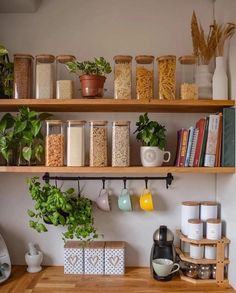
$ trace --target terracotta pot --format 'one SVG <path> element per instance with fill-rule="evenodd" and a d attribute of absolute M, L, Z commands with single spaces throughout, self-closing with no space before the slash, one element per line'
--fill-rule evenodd
<path fill-rule="evenodd" d="M 105 76 L 93 75 L 81 75 L 80 78 L 82 92 L 81 92 L 83 97 L 103 97 L 103 89 L 106 78 Z"/>

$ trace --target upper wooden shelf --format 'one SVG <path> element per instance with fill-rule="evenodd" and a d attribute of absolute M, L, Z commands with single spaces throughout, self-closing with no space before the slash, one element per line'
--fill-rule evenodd
<path fill-rule="evenodd" d="M 150 101 L 138 100 L 133 99 L 131 100 L 117 100 L 113 98 L 95 99 L 85 99 L 79 98 L 77 99 L 65 99 L 67 100 L 58 99 L 0 99 L 0 112 L 12 111 L 10 112 L 18 111 L 19 107 L 24 106 L 28 106 L 32 109 L 38 111 L 63 112 L 165 112 L 208 113 L 212 113 L 220 111 L 225 107 L 230 107 L 235 105 L 235 100 L 164 100 L 154 99 Z"/>

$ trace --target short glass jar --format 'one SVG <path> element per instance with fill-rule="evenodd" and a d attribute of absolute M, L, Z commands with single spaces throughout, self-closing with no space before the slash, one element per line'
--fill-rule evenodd
<path fill-rule="evenodd" d="M 66 67 L 66 63 L 68 62 L 72 62 L 76 60 L 75 56 L 69 55 L 60 55 L 56 57 L 56 98 L 59 99 L 72 99 L 74 94 L 75 81 L 73 77 L 76 75 L 70 73 Z"/>
<path fill-rule="evenodd" d="M 45 156 L 45 160 L 46 166 L 51 166 L 56 167 L 65 165 L 64 164 L 64 145 L 65 141 L 64 134 L 64 122 L 60 120 L 47 120 L 46 123 L 46 139 Z"/>
<path fill-rule="evenodd" d="M 211 275 L 211 265 L 205 264 L 203 265 L 201 265 L 199 266 L 198 275 L 199 278 L 202 279 L 207 280 L 205 279 L 210 279 Z"/>
<path fill-rule="evenodd" d="M 158 64 L 159 94 L 159 99 L 172 100 L 174 100 L 176 95 L 176 56 L 172 55 L 165 55 L 167 56 L 162 56 L 157 58 Z"/>
<path fill-rule="evenodd" d="M 14 57 L 14 71 L 13 76 L 14 74 L 13 89 L 13 98 L 18 99 L 25 99 L 32 98 L 33 80 L 33 56 L 25 54 L 15 54 Z"/>
<path fill-rule="evenodd" d="M 195 73 L 197 60 L 195 56 L 191 55 L 185 55 L 187 56 L 183 56 L 179 57 L 179 61 L 181 66 L 181 71 L 180 92 L 180 98 L 183 99 L 198 99 L 198 87 L 195 82 Z"/>
<path fill-rule="evenodd" d="M 85 166 L 85 127 L 86 121 L 76 120 L 68 120 L 67 123 L 67 166 Z"/>
<path fill-rule="evenodd" d="M 36 99 L 49 99 L 53 98 L 54 92 L 54 75 L 55 66 L 54 68 L 55 62 L 55 57 L 52 55 L 46 54 L 36 55 L 36 79 L 35 83 L 36 91 Z"/>
<path fill-rule="evenodd" d="M 216 279 L 216 272 L 217 268 L 216 265 L 212 265 L 212 278 L 215 279 Z"/>
<path fill-rule="evenodd" d="M 90 126 L 90 156 L 89 165 L 92 167 L 96 166 L 99 167 L 104 167 L 108 165 L 107 150 L 108 146 L 107 121 L 91 121 L 89 122 Z"/>
<path fill-rule="evenodd" d="M 135 57 L 136 63 L 136 95 L 137 99 L 153 99 L 154 95 L 154 56 L 148 55 L 140 55 Z"/>
<path fill-rule="evenodd" d="M 131 99 L 132 94 L 132 56 L 122 55 L 118 55 L 113 58 L 115 62 L 114 69 L 114 98 L 117 99 Z"/>
<path fill-rule="evenodd" d="M 186 275 L 187 276 L 191 278 L 196 279 L 198 278 L 198 272 L 199 266 L 197 264 L 189 263 L 185 273 Z"/>
<path fill-rule="evenodd" d="M 113 121 L 112 126 L 112 166 L 115 167 L 126 167 L 130 165 L 130 121 Z"/>

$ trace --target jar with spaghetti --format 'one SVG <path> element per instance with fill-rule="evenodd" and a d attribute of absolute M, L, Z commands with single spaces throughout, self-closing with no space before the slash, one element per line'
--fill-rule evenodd
<path fill-rule="evenodd" d="M 158 66 L 159 86 L 159 99 L 171 100 L 175 99 L 176 91 L 176 56 L 172 55 L 165 55 L 167 56 L 162 56 L 157 58 L 158 62 Z"/>
<path fill-rule="evenodd" d="M 180 92 L 180 98 L 182 99 L 186 99 L 190 100 L 194 99 L 198 99 L 198 87 L 194 81 L 195 72 L 196 66 L 196 57 L 192 55 L 188 55 L 190 56 L 183 56 L 179 57 L 179 61 L 181 65 L 181 73 Z"/>
<path fill-rule="evenodd" d="M 115 62 L 114 71 L 114 95 L 115 99 L 131 99 L 132 85 L 132 56 L 118 55 L 113 58 Z"/>
<path fill-rule="evenodd" d="M 154 63 L 154 56 L 146 55 L 140 55 L 135 57 L 136 63 L 136 95 L 137 99 L 153 99 L 154 91 L 154 67 L 153 69 Z"/>
<path fill-rule="evenodd" d="M 75 56 L 69 55 L 60 55 L 56 57 L 56 98 L 59 99 L 69 99 L 73 98 L 74 92 L 75 80 L 73 79 L 73 75 L 68 71 L 66 67 L 66 63 L 69 62 L 75 61 Z"/>

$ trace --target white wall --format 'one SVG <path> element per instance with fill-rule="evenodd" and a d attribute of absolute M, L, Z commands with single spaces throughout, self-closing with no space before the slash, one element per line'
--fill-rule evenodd
<path fill-rule="evenodd" d="M 151 0 L 147 1 L 141 0 L 102 0 L 98 1 L 92 0 L 87 1 L 77 0 L 51 0 L 42 2 L 40 9 L 34 14 L 1 14 L 0 21 L 0 26 L 4 28 L 0 33 L 1 43 L 8 47 L 11 53 L 20 52 L 35 54 L 45 52 L 51 53 L 55 55 L 65 53 L 73 54 L 82 59 L 97 56 L 104 56 L 112 62 L 112 57 L 117 54 L 152 54 L 156 56 L 164 54 L 174 54 L 179 55 L 191 53 L 190 25 L 192 10 L 195 9 L 205 28 L 212 18 L 212 2 L 204 0 Z M 165 189 L 164 182 L 150 183 L 150 187 L 155 195 L 156 212 L 150 213 L 144 213 L 137 209 L 131 213 L 123 213 L 117 209 L 117 197 L 122 187 L 119 182 L 110 182 L 109 186 L 114 194 L 112 202 L 113 209 L 112 213 L 104 213 L 95 209 L 95 223 L 100 233 L 104 234 L 106 239 L 127 241 L 127 264 L 143 266 L 148 264 L 153 231 L 161 224 L 167 224 L 173 231 L 180 226 L 180 203 L 184 200 L 214 200 L 216 192 L 215 175 L 179 175 L 175 176 L 173 184 L 169 190 Z M 63 265 L 63 243 L 60 239 L 60 229 L 50 228 L 49 233 L 41 235 L 27 228 L 26 208 L 34 206 L 28 194 L 24 179 L 35 174 L 16 175 L 0 174 L 0 229 L 9 247 L 13 264 L 24 263 L 24 254 L 28 240 L 37 243 L 45 254 L 44 264 Z M 168 147 L 174 157 L 176 141 L 176 131 L 182 127 L 190 127 L 202 114 L 153 114 L 149 116 L 167 125 L 168 133 Z M 132 130 L 139 115 L 135 113 L 129 114 L 116 113 L 112 114 L 94 113 L 62 114 L 57 113 L 56 117 L 89 119 L 104 118 L 110 121 L 114 119 L 128 119 L 132 121 Z M 85 194 L 93 198 L 97 196 L 101 186 L 101 182 L 96 182 L 85 185 Z M 130 182 L 129 186 L 135 194 L 140 194 L 143 188 L 143 182 Z M 107 95 L 112 97 L 112 73 L 105 84 L 108 89 Z M 134 137 L 132 137 L 132 152 L 136 145 Z M 135 162 L 134 154 L 131 159 Z"/>

